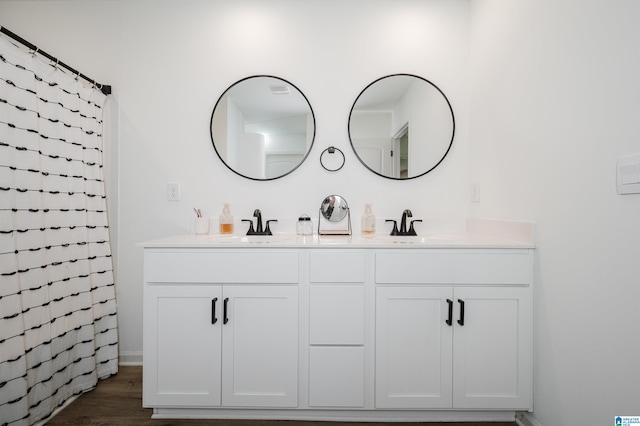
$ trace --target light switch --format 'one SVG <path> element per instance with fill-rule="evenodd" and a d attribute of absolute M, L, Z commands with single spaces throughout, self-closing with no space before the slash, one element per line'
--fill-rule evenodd
<path fill-rule="evenodd" d="M 627 194 L 640 193 L 640 154 L 635 154 L 633 155 L 626 156 L 618 158 L 617 167 L 617 186 L 618 194 Z"/>

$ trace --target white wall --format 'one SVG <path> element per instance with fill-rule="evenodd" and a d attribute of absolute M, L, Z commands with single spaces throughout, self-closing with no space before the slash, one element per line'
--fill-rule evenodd
<path fill-rule="evenodd" d="M 0 0 L 0 23 L 89 75 L 114 86 L 113 102 L 118 107 L 116 145 L 118 198 L 109 205 L 117 205 L 117 285 L 122 352 L 126 355 L 141 351 L 142 295 L 142 253 L 136 242 L 188 231 L 193 206 L 217 217 L 224 201 L 229 201 L 236 219 L 249 218 L 254 208 L 261 208 L 266 218 L 292 219 L 303 213 L 314 215 L 321 200 L 331 192 L 345 196 L 357 218 L 370 200 L 378 217 L 396 218 L 404 208 L 411 208 L 417 217 L 464 216 L 535 220 L 539 225 L 536 276 L 535 416 L 543 426 L 611 425 L 615 414 L 640 414 L 640 310 L 636 304 L 640 297 L 640 196 L 618 196 L 615 192 L 615 159 L 620 155 L 640 151 L 640 92 L 639 79 L 640 2 L 633 0 L 539 0 L 513 1 L 483 0 L 250 0 L 133 1 L 117 0 L 67 1 Z M 391 73 L 416 73 L 434 82 L 447 94 L 456 115 L 456 136 L 452 150 L 441 166 L 425 177 L 406 182 L 391 181 L 366 172 L 350 150 L 346 120 L 354 98 L 373 80 Z M 220 94 L 237 79 L 256 74 L 272 74 L 291 81 L 304 92 L 314 109 L 317 123 L 316 141 L 308 160 L 291 175 L 269 183 L 244 180 L 222 165 L 211 146 L 208 126 L 213 107 Z M 343 149 L 347 161 L 342 171 L 332 174 L 322 170 L 317 158 L 331 144 Z M 181 183 L 182 201 L 166 202 L 166 182 Z M 480 184 L 481 202 L 468 204 L 468 190 L 471 183 Z M 284 193 L 287 203 L 271 202 Z"/>
<path fill-rule="evenodd" d="M 538 227 L 535 299 L 535 416 L 541 425 L 614 425 L 614 415 L 640 415 L 640 199 L 640 195 L 617 196 L 615 177 L 617 157 L 640 151 L 640 2 L 632 0 L 572 1 L 509 1 L 481 0 L 472 2 L 471 65 L 471 182 L 480 185 L 481 201 L 470 208 L 471 216 L 536 220 Z"/>
<path fill-rule="evenodd" d="M 0 23 L 93 78 L 112 85 L 119 127 L 117 152 L 118 180 L 116 254 L 121 353 L 134 354 L 142 350 L 142 250 L 135 243 L 164 236 L 189 232 L 194 206 L 216 218 L 227 200 L 237 221 L 251 217 L 254 208 L 261 208 L 264 218 L 280 220 L 273 230 L 295 229 L 295 219 L 301 214 L 315 215 L 324 197 L 337 192 L 348 200 L 357 220 L 369 201 L 380 218 L 398 218 L 404 208 L 411 208 L 415 217 L 448 216 L 467 217 L 468 153 L 467 133 L 469 9 L 467 0 L 355 0 L 233 0 L 163 0 L 101 0 L 81 1 L 5 0 L 0 2 Z M 447 93 L 460 121 L 455 146 L 443 167 L 424 178 L 400 183 L 367 172 L 351 151 L 347 129 L 348 114 L 356 97 L 367 84 L 385 75 L 403 72 L 426 76 Z M 255 74 L 275 75 L 290 81 L 303 91 L 315 111 L 317 138 L 307 161 L 291 175 L 270 182 L 247 181 L 228 170 L 220 161 L 211 144 L 209 125 L 213 108 L 220 95 L 237 80 Z M 346 155 L 346 166 L 338 173 L 327 173 L 319 163 L 319 154 L 330 145 L 339 147 Z M 166 183 L 180 183 L 181 202 L 166 202 Z"/>

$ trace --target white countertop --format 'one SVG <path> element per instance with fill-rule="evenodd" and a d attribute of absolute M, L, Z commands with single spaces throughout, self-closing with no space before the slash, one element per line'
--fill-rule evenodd
<path fill-rule="evenodd" d="M 469 220 L 465 232 L 451 233 L 434 233 L 418 236 L 361 235 L 341 236 L 300 236 L 293 234 L 276 234 L 269 236 L 223 235 L 216 234 L 198 235 L 189 234 L 169 237 L 143 242 L 138 245 L 147 248 L 257 248 L 261 247 L 296 248 L 467 248 L 535 248 L 534 237 L 534 224 L 526 222 L 513 222 L 486 220 Z"/>

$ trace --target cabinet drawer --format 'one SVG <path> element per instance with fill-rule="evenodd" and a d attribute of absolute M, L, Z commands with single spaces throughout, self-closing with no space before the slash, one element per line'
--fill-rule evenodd
<path fill-rule="evenodd" d="M 365 293 L 362 285 L 314 285 L 310 287 L 309 320 L 309 342 L 313 345 L 349 345 L 364 344 Z"/>
<path fill-rule="evenodd" d="M 146 250 L 144 254 L 144 278 L 146 282 L 153 282 L 224 283 L 268 283 L 293 284 L 298 283 L 298 251 L 253 251 L 249 250 L 233 251 L 223 251 L 200 249 L 170 250 L 159 249 L 157 250 Z"/>
<path fill-rule="evenodd" d="M 365 403 L 365 365 L 364 347 L 322 347 L 311 347 L 309 353 L 309 407 L 363 407 Z"/>
<path fill-rule="evenodd" d="M 532 282 L 532 256 L 529 250 L 479 251 L 422 252 L 410 251 L 377 253 L 375 259 L 375 283 L 382 284 L 480 284 L 527 285 Z"/>
<path fill-rule="evenodd" d="M 310 282 L 315 283 L 360 283 L 364 282 L 365 270 L 365 257 L 363 252 L 345 251 L 336 252 L 310 252 Z"/>

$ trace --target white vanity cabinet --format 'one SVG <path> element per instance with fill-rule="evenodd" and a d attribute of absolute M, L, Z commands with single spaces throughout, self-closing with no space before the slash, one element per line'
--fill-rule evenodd
<path fill-rule="evenodd" d="M 158 249 L 145 251 L 144 344 L 144 407 L 296 407 L 298 391 L 298 287 L 298 254 L 294 251 L 261 253 L 208 250 L 178 250 Z M 274 263 L 266 265 L 263 256 Z"/>
<path fill-rule="evenodd" d="M 143 406 L 154 408 L 155 418 L 248 418 L 377 421 L 510 421 L 518 410 L 532 410 L 532 319 L 533 245 L 470 240 L 437 245 L 400 243 L 389 240 L 339 239 L 240 239 L 187 236 L 147 243 L 144 250 L 144 349 Z"/>
<path fill-rule="evenodd" d="M 532 309 L 531 302 L 532 256 L 527 250 L 399 251 L 376 254 L 376 408 L 395 408 L 513 409 L 530 410 L 532 395 Z"/>

